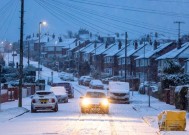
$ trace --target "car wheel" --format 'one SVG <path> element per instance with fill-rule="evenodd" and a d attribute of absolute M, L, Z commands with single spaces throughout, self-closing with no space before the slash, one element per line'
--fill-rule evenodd
<path fill-rule="evenodd" d="M 56 113 L 58 110 L 58 104 L 56 104 L 54 110 Z"/>
<path fill-rule="evenodd" d="M 68 103 L 68 99 L 66 99 L 64 103 Z"/>
<path fill-rule="evenodd" d="M 85 113 L 85 112 L 84 108 L 81 108 L 81 113 Z"/>
<path fill-rule="evenodd" d="M 33 109 L 32 105 L 31 108 L 31 113 L 35 113 L 36 111 L 37 110 Z"/>
<path fill-rule="evenodd" d="M 104 110 L 105 115 L 106 114 L 109 114 L 109 108 L 108 108 Z"/>

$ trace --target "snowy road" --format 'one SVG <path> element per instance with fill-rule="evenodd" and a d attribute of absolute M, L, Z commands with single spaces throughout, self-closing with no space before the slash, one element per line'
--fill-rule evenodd
<path fill-rule="evenodd" d="M 75 89 L 75 99 L 69 99 L 69 103 L 59 104 L 59 111 L 55 113 L 56 112 L 43 112 L 31 113 L 29 112 L 22 115 L 13 119 L 2 122 L 0 122 L 0 134 L 5 135 L 58 135 L 56 134 L 63 135 L 154 135 L 158 134 L 157 128 L 153 128 L 146 123 L 142 118 L 137 111 L 133 109 L 133 103 L 129 104 L 110 104 L 110 114 L 81 114 L 79 104 L 79 99 L 82 94 L 86 91 L 87 87 L 77 85 L 77 82 L 72 82 Z M 42 77 L 46 79 L 51 76 L 51 70 L 47 68 L 43 67 L 42 74 L 41 72 Z M 23 99 L 23 107 L 24 107 L 30 110 L 31 99 L 29 97 Z M 7 103 L 2 106 L 4 109 L 10 107 L 16 107 L 18 103 L 16 101 L 14 102 Z M 54 80 L 59 81 L 58 74 L 57 72 L 54 72 L 54 77 L 53 75 Z M 32 65 L 37 66 L 37 62 L 31 62 Z M 24 63 L 26 64 L 27 59 L 24 58 Z M 46 86 L 46 90 L 50 88 L 49 86 Z"/>
<path fill-rule="evenodd" d="M 130 104 L 111 104 L 110 109 L 110 114 L 81 114 L 79 106 L 79 98 L 83 92 L 84 93 L 87 88 L 83 86 L 79 86 L 75 83 L 73 83 L 75 90 L 75 98 L 69 100 L 69 103 L 59 104 L 59 110 L 57 113 L 51 112 L 47 112 L 27 113 L 21 116 L 5 122 L 0 124 L 0 132 L 6 135 L 10 134 L 21 135 L 35 135 L 52 134 L 57 135 L 55 134 L 68 135 L 149 135 L 153 135 L 157 134 L 157 130 L 152 128 L 146 123 L 144 121 L 132 107 L 132 103 Z M 23 101 L 24 107 L 30 109 L 30 98 L 25 98 Z"/>

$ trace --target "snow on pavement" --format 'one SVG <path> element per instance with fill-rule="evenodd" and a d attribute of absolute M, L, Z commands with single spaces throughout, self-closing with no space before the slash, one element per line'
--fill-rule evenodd
<path fill-rule="evenodd" d="M 78 85 L 77 82 L 73 82 L 75 89 L 75 99 L 69 99 L 69 103 L 65 104 L 59 104 L 59 110 L 57 113 L 51 112 L 26 113 L 24 113 L 30 111 L 31 97 L 23 98 L 23 108 L 18 108 L 18 101 L 7 102 L 2 104 L 2 112 L 0 112 L 0 132 L 7 135 L 11 134 L 20 135 L 30 135 L 47 134 L 80 135 L 89 135 L 93 134 L 104 135 L 153 135 L 157 134 L 168 135 L 189 135 L 189 115 L 187 112 L 187 122 L 186 131 L 164 132 L 159 132 L 157 121 L 157 115 L 164 110 L 177 110 L 173 105 L 169 105 L 156 99 L 151 97 L 151 107 L 148 107 L 148 95 L 141 95 L 136 92 L 131 97 L 131 104 L 110 104 L 110 114 L 81 114 L 79 104 L 79 97 L 86 91 L 87 87 Z M 41 73 L 42 77 L 46 79 L 51 76 L 52 70 L 44 67 Z M 53 72 L 53 78 L 57 81 L 61 81 L 58 76 L 58 72 Z M 38 62 L 31 62 L 32 64 L 36 65 Z M 50 86 L 46 85 L 46 89 L 50 89 Z M 25 63 L 28 61 L 24 58 Z M 19 114 L 24 114 L 19 117 L 15 117 L 21 115 Z"/>

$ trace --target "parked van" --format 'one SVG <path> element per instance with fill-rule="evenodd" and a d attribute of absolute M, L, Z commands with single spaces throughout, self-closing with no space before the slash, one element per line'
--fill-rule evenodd
<path fill-rule="evenodd" d="M 130 101 L 130 90 L 129 83 L 127 82 L 109 82 L 109 88 L 108 95 L 111 103 L 112 102 L 127 103 L 131 102 Z"/>

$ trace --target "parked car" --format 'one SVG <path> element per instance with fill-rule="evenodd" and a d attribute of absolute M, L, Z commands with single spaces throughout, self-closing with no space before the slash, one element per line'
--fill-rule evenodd
<path fill-rule="evenodd" d="M 91 80 L 89 84 L 89 88 L 96 89 L 104 89 L 104 86 L 101 80 Z"/>
<path fill-rule="evenodd" d="M 66 90 L 69 98 L 74 98 L 74 89 L 73 85 L 69 82 L 59 82 L 55 83 L 52 83 L 51 87 L 52 85 L 52 87 L 63 86 Z"/>
<path fill-rule="evenodd" d="M 108 99 L 106 95 L 103 91 L 99 90 L 87 90 L 87 91 L 84 96 L 80 97 L 81 100 L 80 101 L 81 113 L 86 113 L 91 111 L 95 111 L 104 113 L 108 114 L 109 112 L 109 103 Z"/>
<path fill-rule="evenodd" d="M 130 90 L 129 83 L 127 82 L 109 82 L 109 88 L 108 95 L 111 102 L 127 103 L 130 103 Z"/>
<path fill-rule="evenodd" d="M 55 92 L 49 91 L 36 91 L 36 92 L 33 96 L 31 102 L 31 112 L 33 113 L 37 111 L 38 110 L 52 110 L 56 112 L 58 111 L 58 101 L 54 93 Z"/>
<path fill-rule="evenodd" d="M 143 94 L 147 93 L 148 89 L 151 89 L 153 93 L 154 92 L 158 90 L 158 86 L 157 83 L 153 82 L 150 82 L 146 81 L 142 83 L 140 83 L 139 87 L 139 91 L 137 91 L 141 94 Z"/>
<path fill-rule="evenodd" d="M 88 86 L 89 86 L 90 81 L 94 78 L 87 76 L 86 76 L 83 81 L 83 85 Z"/>
<path fill-rule="evenodd" d="M 60 78 L 65 81 L 74 81 L 74 77 L 73 74 L 65 74 L 60 77 Z"/>
<path fill-rule="evenodd" d="M 83 85 L 83 82 L 86 77 L 91 77 L 89 76 L 81 76 L 78 80 L 78 84 L 81 85 Z"/>
<path fill-rule="evenodd" d="M 51 87 L 50 90 L 53 91 L 59 103 L 67 103 L 68 101 L 68 95 L 66 89 L 62 86 L 58 86 L 54 87 Z"/>

